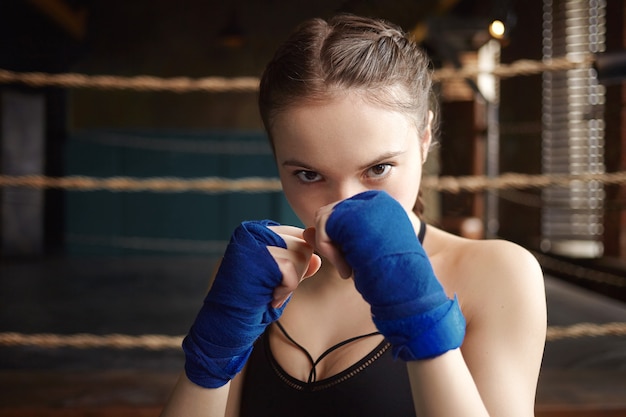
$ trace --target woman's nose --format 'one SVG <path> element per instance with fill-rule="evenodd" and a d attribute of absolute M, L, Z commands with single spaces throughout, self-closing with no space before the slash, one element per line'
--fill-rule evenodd
<path fill-rule="evenodd" d="M 360 193 L 368 190 L 368 188 L 361 183 L 357 181 L 348 181 L 337 184 L 335 188 L 334 196 L 335 200 L 333 201 L 341 201 L 349 198 Z"/>

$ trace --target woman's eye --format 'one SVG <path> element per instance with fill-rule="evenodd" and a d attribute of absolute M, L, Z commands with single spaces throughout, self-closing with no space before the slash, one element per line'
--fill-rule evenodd
<path fill-rule="evenodd" d="M 305 183 L 312 183 L 321 180 L 321 176 L 316 172 L 312 171 L 302 170 L 301 171 L 297 171 L 295 174 L 299 180 Z"/>
<path fill-rule="evenodd" d="M 388 174 L 391 169 L 391 165 L 389 164 L 378 164 L 376 165 L 371 167 L 368 171 L 368 176 L 373 177 L 382 177 Z"/>

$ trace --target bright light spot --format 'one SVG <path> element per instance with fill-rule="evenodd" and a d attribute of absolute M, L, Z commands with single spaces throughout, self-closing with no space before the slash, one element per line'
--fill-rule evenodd
<path fill-rule="evenodd" d="M 504 37 L 505 31 L 505 26 L 503 22 L 499 20 L 495 20 L 490 24 L 489 28 L 489 32 L 492 37 L 497 39 L 501 39 Z"/>

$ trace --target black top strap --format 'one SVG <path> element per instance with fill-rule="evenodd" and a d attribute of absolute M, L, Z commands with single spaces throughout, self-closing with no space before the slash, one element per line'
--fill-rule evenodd
<path fill-rule="evenodd" d="M 421 244 L 422 243 L 423 243 L 425 237 L 426 231 L 426 224 L 424 221 L 420 220 L 420 228 L 418 234 L 418 238 Z"/>
<path fill-rule="evenodd" d="M 310 353 L 301 345 L 294 340 L 287 332 L 280 322 L 276 321 L 275 323 L 288 340 L 301 350 L 305 354 L 309 360 L 312 366 L 307 383 L 311 383 L 316 381 L 316 367 L 324 357 L 341 347 L 358 340 L 381 334 L 378 331 L 366 334 L 353 337 L 336 344 L 332 346 L 321 354 L 315 361 Z"/>

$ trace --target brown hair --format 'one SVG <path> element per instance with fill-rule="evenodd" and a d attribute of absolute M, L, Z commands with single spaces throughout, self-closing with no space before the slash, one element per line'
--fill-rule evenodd
<path fill-rule="evenodd" d="M 399 27 L 383 20 L 366 18 L 352 15 L 339 15 L 327 21 L 317 18 L 306 21 L 300 25 L 277 51 L 267 66 L 260 81 L 259 110 L 266 130 L 272 142 L 272 123 L 276 115 L 294 105 L 324 101 L 346 90 L 357 91 L 367 100 L 393 110 L 403 112 L 413 119 L 419 132 L 427 126 L 432 93 L 432 82 L 430 64 L 426 55 Z"/>
<path fill-rule="evenodd" d="M 293 105 L 324 100 L 339 92 L 349 89 L 361 91 L 365 98 L 389 108 L 409 114 L 421 129 L 427 125 L 432 83 L 428 57 L 398 26 L 385 21 L 350 15 L 339 15 L 327 21 L 318 18 L 304 21 L 277 51 L 265 70 L 260 82 L 259 106 L 262 119 L 266 129 L 270 135 L 273 117 L 281 111 Z"/>

